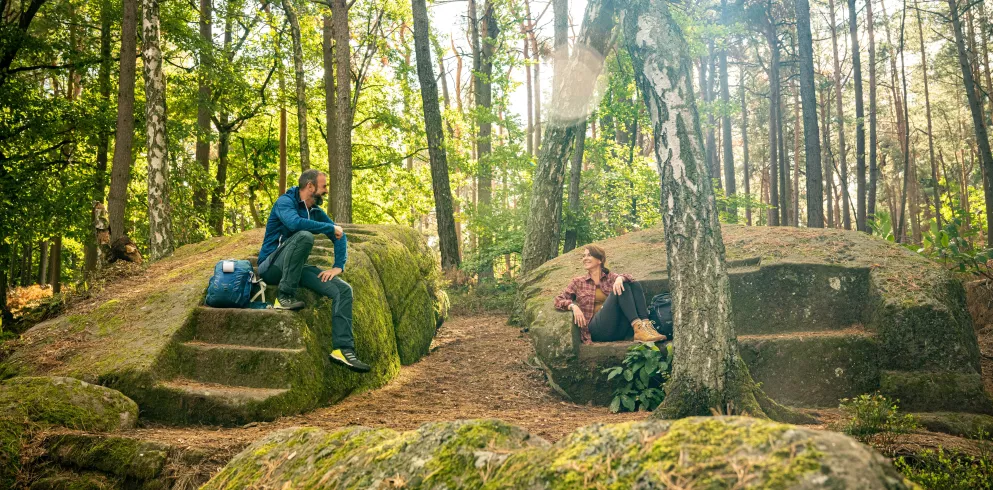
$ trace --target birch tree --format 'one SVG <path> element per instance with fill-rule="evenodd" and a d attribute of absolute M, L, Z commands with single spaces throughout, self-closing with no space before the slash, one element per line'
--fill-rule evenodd
<path fill-rule="evenodd" d="M 693 95 L 686 42 L 671 16 L 665 0 L 633 0 L 622 14 L 623 38 L 634 62 L 636 80 L 648 109 L 655 138 L 654 151 L 661 179 L 663 219 L 675 328 L 679 333 L 674 356 L 681 361 L 674 365 L 672 378 L 666 384 L 666 398 L 654 415 L 668 418 L 710 414 L 712 409 L 783 419 L 791 418 L 786 410 L 765 396 L 756 386 L 739 352 L 731 312 L 730 287 L 725 260 L 725 251 L 710 171 L 707 167 L 700 123 Z"/>
<path fill-rule="evenodd" d="M 162 54 L 160 46 L 159 0 L 142 0 L 143 70 L 146 102 L 145 107 L 146 123 L 148 172 L 147 170 L 150 251 L 151 259 L 156 260 L 171 253 L 174 247 L 171 230 L 169 202 L 169 167 L 167 152 L 165 80 L 162 69 Z"/>

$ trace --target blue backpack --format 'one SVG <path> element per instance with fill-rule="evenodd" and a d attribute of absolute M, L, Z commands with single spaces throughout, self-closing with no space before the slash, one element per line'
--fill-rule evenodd
<path fill-rule="evenodd" d="M 215 266 L 214 272 L 208 286 L 205 303 L 210 307 L 221 308 L 267 308 L 269 304 L 265 303 L 265 283 L 255 276 L 251 263 L 247 260 L 231 260 L 219 261 Z M 256 283 L 261 288 L 255 296 L 251 294 L 253 287 Z M 254 301 L 259 295 L 263 298 L 261 302 Z"/>

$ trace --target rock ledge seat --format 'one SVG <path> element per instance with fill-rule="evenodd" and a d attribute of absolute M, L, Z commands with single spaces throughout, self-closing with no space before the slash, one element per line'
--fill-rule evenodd
<path fill-rule="evenodd" d="M 206 286 L 217 261 L 232 257 L 253 260 L 263 239 L 260 229 L 182 247 L 172 256 L 150 266 L 144 273 L 109 287 L 90 303 L 30 329 L 2 372 L 30 375 L 68 376 L 117 389 L 138 403 L 141 416 L 177 424 L 209 424 L 236 425 L 297 413 L 341 400 L 352 393 L 382 386 L 398 374 L 401 365 L 411 364 L 426 355 L 437 328 L 447 316 L 447 296 L 440 288 L 438 263 L 422 236 L 410 228 L 386 225 L 345 225 L 349 240 L 349 261 L 342 277 L 352 285 L 354 294 L 353 318 L 357 352 L 374 367 L 371 373 L 360 375 L 330 364 L 332 303 L 301 287 L 307 307 L 299 312 L 239 309 L 216 309 L 203 306 Z M 328 238 L 318 236 L 309 263 L 330 268 L 333 263 L 333 246 Z"/>
<path fill-rule="evenodd" d="M 962 284 L 938 264 L 891 243 L 856 232 L 778 227 L 722 226 L 732 289 L 733 313 L 741 351 L 754 377 L 771 397 L 785 404 L 806 407 L 837 406 L 839 399 L 877 390 L 899 400 L 903 410 L 993 413 L 993 403 L 983 389 L 977 340 L 966 305 Z M 552 388 L 576 403 L 608 404 L 614 387 L 600 371 L 620 364 L 632 341 L 582 345 L 570 314 L 554 310 L 553 298 L 563 290 L 571 278 L 583 273 L 576 253 L 568 253 L 545 264 L 521 282 L 520 312 Z M 631 274 L 643 284 L 647 297 L 669 290 L 665 246 L 661 227 L 598 242 L 606 249 L 610 269 Z"/>

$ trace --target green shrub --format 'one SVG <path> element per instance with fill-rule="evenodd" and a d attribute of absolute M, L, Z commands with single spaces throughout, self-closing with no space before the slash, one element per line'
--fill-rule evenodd
<path fill-rule="evenodd" d="M 939 490 L 984 490 L 993 489 L 993 447 L 989 439 L 989 433 L 982 432 L 975 437 L 981 440 L 979 457 L 949 454 L 939 447 L 938 451 L 926 450 L 917 455 L 898 457 L 895 461 L 895 467 L 910 480 L 927 489 Z"/>
<path fill-rule="evenodd" d="M 897 402 L 891 402 L 884 396 L 877 393 L 860 395 L 852 399 L 842 399 L 840 407 L 847 417 L 841 428 L 841 431 L 856 438 L 861 442 L 881 447 L 887 447 L 891 445 L 896 435 L 912 432 L 920 427 L 917 420 L 912 414 L 899 414 Z"/>
<path fill-rule="evenodd" d="M 615 389 L 610 408 L 612 412 L 645 410 L 653 411 L 664 399 L 663 385 L 671 373 L 673 354 L 672 343 L 667 343 L 664 354 L 654 343 L 646 342 L 630 347 L 622 365 L 605 369 L 601 372 L 607 374 L 608 381 L 615 378 L 619 378 L 619 386 Z"/>

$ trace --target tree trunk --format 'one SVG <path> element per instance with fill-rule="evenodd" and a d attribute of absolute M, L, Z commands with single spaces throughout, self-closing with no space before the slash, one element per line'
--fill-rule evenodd
<path fill-rule="evenodd" d="M 8 269 L 10 264 L 4 263 L 9 260 L 9 248 L 12 246 L 0 239 L 0 325 L 6 329 L 15 320 L 8 306 Z"/>
<path fill-rule="evenodd" d="M 22 245 L 22 253 L 20 277 L 20 281 L 19 282 L 21 287 L 27 287 L 30 283 L 32 276 L 31 272 L 33 268 L 32 258 L 33 259 L 32 241 L 28 240 Z"/>
<path fill-rule="evenodd" d="M 130 179 L 132 160 L 132 150 L 135 120 L 134 115 L 134 101 L 137 49 L 137 0 L 122 0 L 123 9 L 117 115 L 114 155 L 108 204 L 111 223 L 111 241 L 126 235 L 125 225 L 126 217 L 127 190 Z"/>
<path fill-rule="evenodd" d="M 50 261 L 49 268 L 49 282 L 52 286 L 52 290 L 53 294 L 61 294 L 61 266 L 62 236 L 56 236 L 52 243 L 51 252 L 49 257 Z"/>
<path fill-rule="evenodd" d="M 628 3 L 628 11 L 623 17 L 626 43 L 634 64 L 635 77 L 651 116 L 655 136 L 655 153 L 661 181 L 664 230 L 675 327 L 680 339 L 675 345 L 675 355 L 684 360 L 674 366 L 672 378 L 667 382 L 665 400 L 654 415 L 669 418 L 710 414 L 712 409 L 729 410 L 759 416 L 778 416 L 774 402 L 764 411 L 759 400 L 768 400 L 755 386 L 744 362 L 739 354 L 731 310 L 730 289 L 718 212 L 705 157 L 699 119 L 693 97 L 689 58 L 685 51 L 686 43 L 662 0 L 636 0 Z"/>
<path fill-rule="evenodd" d="M 102 0 L 100 16 L 101 22 L 100 66 L 98 74 L 98 84 L 101 98 L 109 107 L 111 88 L 110 74 L 112 58 L 111 51 L 112 7 L 109 0 Z M 92 201 L 102 203 L 104 202 L 106 190 L 109 147 L 109 128 L 100 126 L 97 138 L 96 163 Z M 99 264 L 98 257 L 98 244 L 90 238 L 87 238 L 84 253 L 84 271 L 89 272 L 95 270 Z"/>
<path fill-rule="evenodd" d="M 835 227 L 835 223 L 833 209 L 833 160 L 832 151 L 830 143 L 830 129 L 829 124 L 830 109 L 829 92 L 826 88 L 821 90 L 821 120 L 823 145 L 822 146 L 825 151 L 824 159 L 822 163 L 823 171 L 824 190 L 827 227 L 831 228 Z"/>
<path fill-rule="evenodd" d="M 800 193 L 799 189 L 800 169 L 800 158 L 801 154 L 800 145 L 801 122 L 800 117 L 799 85 L 794 88 L 793 99 L 793 110 L 794 114 L 793 135 L 794 144 L 793 149 L 794 156 L 793 173 L 793 180 L 791 188 L 792 192 L 791 204 L 792 204 L 790 216 L 792 226 L 799 227 L 800 220 L 799 215 L 799 205 Z"/>
<path fill-rule="evenodd" d="M 902 136 L 903 140 L 903 157 L 904 161 L 903 172 L 903 179 L 899 212 L 900 216 L 897 225 L 895 237 L 897 243 L 902 243 L 905 239 L 905 225 L 907 221 L 905 214 L 907 206 L 909 187 L 912 171 L 910 163 L 910 155 L 909 138 L 910 130 L 908 101 L 905 98 L 904 108 L 904 124 Z M 906 3 L 904 3 L 901 16 L 900 37 L 900 54 L 902 87 L 902 91 L 905 97 L 907 93 L 907 87 L 905 57 L 905 33 L 906 11 Z"/>
<path fill-rule="evenodd" d="M 449 173 L 437 87 L 431 61 L 429 34 L 430 30 L 429 21 L 425 0 L 412 0 L 414 30 L 415 52 L 428 143 L 432 182 L 443 270 L 453 271 L 459 267 L 460 261 L 458 238 L 456 234 L 453 207 L 453 200 L 450 187 Z"/>
<path fill-rule="evenodd" d="M 847 154 L 844 123 L 843 95 L 841 77 L 841 59 L 839 55 L 837 37 L 837 25 L 834 0 L 829 0 L 830 18 L 831 24 L 830 28 L 834 58 L 834 76 L 835 94 L 837 106 L 838 135 L 839 143 L 840 175 L 842 191 L 842 222 L 845 229 L 851 229 L 850 208 L 850 200 L 847 188 L 848 184 Z"/>
<path fill-rule="evenodd" d="M 586 129 L 585 122 L 577 128 L 576 133 L 575 149 L 572 156 L 570 174 L 568 204 L 573 223 L 566 231 L 563 249 L 563 254 L 575 249 L 578 244 L 578 231 L 575 221 L 581 212 L 580 189 L 580 183 L 585 149 Z"/>
<path fill-rule="evenodd" d="M 200 0 L 199 7 L 199 33 L 201 45 L 199 55 L 198 91 L 197 112 L 197 138 L 195 152 L 196 160 L 203 170 L 205 175 L 209 175 L 210 169 L 210 138 L 212 133 L 211 122 L 211 103 L 212 93 L 210 85 L 213 50 L 212 19 L 212 0 Z M 207 189 L 198 185 L 193 194 L 193 203 L 195 211 L 203 212 L 207 202 Z"/>
<path fill-rule="evenodd" d="M 559 239 L 556 233 L 548 231 L 555 229 L 558 218 L 556 214 L 556 202 L 561 206 L 565 164 L 577 143 L 576 139 L 580 131 L 585 131 L 585 112 L 581 110 L 583 103 L 591 98 L 594 83 L 580 83 L 580 79 L 594 81 L 602 68 L 602 63 L 590 67 L 587 57 L 578 55 L 584 51 L 577 49 L 577 57 L 560 56 L 556 58 L 555 75 L 553 79 L 552 104 L 557 110 L 552 112 L 539 152 L 538 164 L 534 174 L 529 212 L 527 220 L 521 264 L 522 273 L 529 273 L 557 254 Z M 613 6 L 591 2 L 588 6 L 584 23 L 576 43 L 602 56 L 606 55 L 612 25 Z M 578 176 L 575 176 L 575 201 L 578 208 Z M 570 208 L 574 193 L 570 190 Z M 565 35 L 561 35 L 558 40 L 565 41 Z M 573 108 L 583 115 L 577 117 Z"/>
<path fill-rule="evenodd" d="M 779 217 L 781 226 L 790 226 L 789 211 L 791 207 L 790 200 L 791 194 L 789 186 L 789 168 L 786 149 L 786 134 L 784 130 L 784 118 L 782 88 L 781 84 L 778 86 L 779 98 L 777 102 L 777 119 L 776 123 L 778 135 L 779 151 L 778 150 L 779 162 L 778 176 L 779 178 L 779 194 L 780 200 L 778 204 Z"/>
<path fill-rule="evenodd" d="M 147 143 L 148 151 L 147 155 L 148 211 L 149 220 L 150 258 L 154 261 L 172 253 L 174 245 L 171 227 L 169 196 L 169 164 L 167 156 L 167 119 L 165 78 L 162 69 L 162 54 L 160 44 L 159 0 L 143 0 L 143 67 L 146 102 L 145 106 Z"/>
<path fill-rule="evenodd" d="M 748 146 L 748 117 L 745 87 L 745 74 L 743 68 L 740 74 L 740 90 L 741 106 L 742 124 L 741 129 L 743 152 L 743 179 L 744 193 L 750 202 L 751 198 L 750 189 L 750 170 Z M 753 224 L 752 219 L 752 210 L 750 204 L 746 202 L 746 223 L 750 226 Z"/>
<path fill-rule="evenodd" d="M 492 174 L 491 150 L 492 146 L 491 136 L 492 130 L 491 116 L 492 94 L 492 77 L 493 59 L 496 48 L 496 41 L 499 30 L 495 16 L 493 0 L 489 0 L 484 4 L 482 17 L 477 17 L 475 0 L 469 0 L 470 20 L 478 19 L 479 25 L 477 29 L 478 35 L 473 35 L 476 46 L 474 60 L 474 83 L 475 99 L 479 118 L 477 135 L 478 181 L 477 195 L 479 213 L 484 216 L 489 215 L 491 202 Z M 479 279 L 484 280 L 493 280 L 493 269 L 492 262 L 486 260 L 479 273 Z M 492 236 L 485 232 L 479 236 L 479 249 L 485 252 L 492 245 Z"/>
<path fill-rule="evenodd" d="M 766 37 L 770 48 L 771 56 L 769 67 L 769 81 L 770 85 L 769 102 L 769 170 L 770 208 L 768 212 L 767 222 L 769 226 L 780 226 L 778 204 L 779 206 L 779 188 L 777 170 L 779 165 L 778 158 L 779 145 L 778 139 L 779 106 L 781 99 L 779 93 L 779 48 L 778 37 L 776 33 L 776 25 L 770 16 L 766 30 Z"/>
<path fill-rule="evenodd" d="M 336 169 L 340 151 L 338 129 L 336 120 L 338 116 L 337 105 L 337 91 L 334 73 L 334 50 L 333 46 L 334 38 L 333 22 L 330 15 L 324 15 L 322 33 L 323 45 L 322 49 L 323 55 L 325 94 L 325 111 L 326 139 L 329 176 L 336 175 Z M 333 207 L 334 199 L 328 199 L 329 212 L 333 215 L 334 211 Z"/>
<path fill-rule="evenodd" d="M 338 158 L 333 171 L 329 178 L 330 187 L 329 192 L 330 206 L 332 218 L 338 223 L 352 223 L 352 129 L 354 114 L 352 107 L 350 33 L 348 19 L 349 4 L 344 0 L 332 0 L 332 25 L 336 71 L 335 87 L 336 93 L 337 125 L 337 136 L 336 151 Z"/>
<path fill-rule="evenodd" d="M 269 27 L 278 32 L 275 41 L 275 59 L 278 64 L 277 70 L 278 88 L 278 99 L 280 123 L 279 132 L 279 167 L 278 176 L 279 194 L 280 196 L 285 193 L 287 186 L 287 113 L 285 105 L 285 80 L 284 69 L 281 46 L 282 37 L 277 26 L 273 25 Z M 270 12 L 268 3 L 266 6 L 266 13 Z"/>
<path fill-rule="evenodd" d="M 722 117 L 724 182 L 725 195 L 730 196 L 737 194 L 735 176 L 730 106 L 730 90 L 728 80 L 728 64 L 726 47 L 723 43 L 719 55 L 719 63 L 722 105 Z M 730 24 L 730 13 L 726 0 L 721 0 L 721 10 L 722 22 L 725 26 Z M 730 206 L 727 210 L 729 223 L 738 223 L 738 211 L 736 206 Z"/>
<path fill-rule="evenodd" d="M 522 23 L 522 29 L 524 33 L 523 46 L 523 53 L 526 82 L 526 108 L 527 112 L 526 117 L 527 124 L 526 133 L 526 142 L 528 155 L 534 156 L 534 133 L 533 116 L 534 116 L 532 71 L 528 65 L 531 61 L 530 49 L 531 41 L 529 33 L 532 20 L 530 16 L 530 10 L 528 0 L 525 0 L 526 12 L 526 16 Z"/>
<path fill-rule="evenodd" d="M 541 56 L 537 42 L 537 36 L 535 30 L 536 25 L 536 20 L 532 18 L 529 0 L 524 0 L 526 15 L 529 22 L 526 39 L 530 38 L 531 44 L 531 51 L 534 61 L 531 68 L 533 71 L 533 87 L 534 121 L 533 144 L 535 152 L 540 152 L 542 139 L 541 98 L 540 70 Z"/>
<path fill-rule="evenodd" d="M 215 236 L 222 236 L 224 232 L 224 199 L 226 192 L 226 184 L 228 159 L 230 144 L 230 130 L 224 129 L 229 123 L 229 115 L 223 112 L 220 116 L 220 127 L 218 131 L 219 140 L 218 149 L 218 160 L 215 179 L 216 181 L 212 194 L 211 201 L 211 226 Z"/>
<path fill-rule="evenodd" d="M 865 142 L 864 115 L 861 66 L 857 27 L 857 12 L 855 0 L 848 0 L 849 20 L 849 27 L 851 39 L 851 48 L 852 52 L 856 119 L 856 171 L 857 187 L 856 210 L 856 229 L 867 233 L 866 194 Z"/>
<path fill-rule="evenodd" d="M 915 0 L 915 10 L 917 18 L 918 29 L 921 51 L 921 69 L 923 76 L 928 141 L 929 159 L 931 174 L 936 223 L 939 230 L 942 228 L 941 205 L 940 188 L 935 158 L 935 154 L 932 127 L 932 117 L 930 100 L 927 57 L 923 30 L 922 19 L 920 11 L 917 7 L 917 1 Z"/>
<path fill-rule="evenodd" d="M 868 169 L 869 175 L 867 203 L 866 227 L 867 231 L 871 229 L 869 225 L 874 219 L 876 208 L 876 200 L 878 176 L 879 171 L 877 167 L 877 133 L 876 122 L 877 118 L 876 77 L 876 62 L 874 32 L 874 21 L 872 11 L 872 1 L 866 1 L 866 13 L 868 37 L 869 77 L 869 141 L 868 145 L 869 159 Z"/>
<path fill-rule="evenodd" d="M 716 120 L 714 116 L 714 111 L 713 102 L 715 98 L 714 87 L 716 76 L 716 67 L 714 51 L 714 42 L 712 38 L 708 44 L 708 54 L 707 58 L 708 66 L 708 74 L 704 88 L 705 92 L 705 100 L 710 103 L 711 107 L 707 115 L 706 146 L 706 152 L 710 173 L 712 180 L 716 180 L 716 186 L 722 189 L 721 176 L 721 169 L 717 151 L 715 128 L 716 126 Z"/>
<path fill-rule="evenodd" d="M 983 120 L 983 114 L 976 91 L 974 80 L 963 38 L 961 23 L 956 0 L 948 0 L 960 66 L 963 77 L 963 81 L 976 135 L 976 139 L 984 171 L 984 190 L 986 209 L 987 230 L 993 230 L 993 186 L 990 181 L 993 177 L 993 155 L 991 151 L 986 127 Z M 987 234 L 987 247 L 993 247 L 993 231 Z"/>
<path fill-rule="evenodd" d="M 48 283 L 48 270 L 49 240 L 41 240 L 39 243 L 39 267 L 37 278 L 37 284 L 44 285 Z"/>
<path fill-rule="evenodd" d="M 311 168 L 309 144 L 307 130 L 307 110 L 306 83 L 303 65 L 303 56 L 300 25 L 293 0 L 281 0 L 284 11 L 290 26 L 292 42 L 296 95 L 299 141 L 299 148 L 301 169 L 306 170 Z"/>

